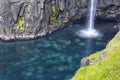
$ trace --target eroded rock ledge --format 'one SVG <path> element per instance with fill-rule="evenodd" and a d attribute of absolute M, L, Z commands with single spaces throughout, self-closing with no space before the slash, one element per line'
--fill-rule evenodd
<path fill-rule="evenodd" d="M 61 28 L 62 27 L 66 24 L 78 19 L 82 19 L 81 18 L 86 16 L 88 4 L 88 0 L 0 0 L 0 38 L 3 40 L 9 40 L 24 39 L 28 39 L 35 38 L 39 36 L 45 36 L 43 35 L 49 34 L 57 29 Z M 114 19 L 119 20 L 120 14 L 120 0 L 98 0 L 97 10 L 96 15 L 96 17 L 101 18 L 110 19 Z"/>

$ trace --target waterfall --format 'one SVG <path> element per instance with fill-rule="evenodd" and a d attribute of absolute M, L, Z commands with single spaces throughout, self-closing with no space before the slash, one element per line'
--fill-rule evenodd
<path fill-rule="evenodd" d="M 89 29 L 91 30 L 94 29 L 94 19 L 96 10 L 97 0 L 91 0 L 90 2 L 90 6 L 88 16 L 88 26 L 87 24 L 88 28 Z"/>
<path fill-rule="evenodd" d="M 99 36 L 99 35 L 98 31 L 94 29 L 94 22 L 96 10 L 97 4 L 97 0 L 90 0 L 90 7 L 88 13 L 87 20 L 88 18 L 87 22 L 88 20 L 87 24 L 87 28 L 79 31 L 75 33 L 79 36 L 85 38 L 94 38 Z"/>

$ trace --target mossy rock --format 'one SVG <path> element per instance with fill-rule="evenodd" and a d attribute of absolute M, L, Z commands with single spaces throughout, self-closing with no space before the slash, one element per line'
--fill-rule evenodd
<path fill-rule="evenodd" d="M 75 75 L 71 80 L 120 80 L 120 31 L 108 44 L 106 48 L 104 50 L 92 55 L 88 57 L 92 63 L 92 61 L 100 60 L 98 62 L 93 64 L 94 65 L 90 65 L 86 67 L 82 67 L 79 69 L 78 70 Z M 105 54 L 104 57 L 104 59 L 101 59 L 103 55 L 104 54 Z"/>
<path fill-rule="evenodd" d="M 17 24 L 18 30 L 23 32 L 28 29 L 29 24 L 28 23 L 24 21 L 24 17 L 20 18 L 19 18 L 16 24 Z"/>

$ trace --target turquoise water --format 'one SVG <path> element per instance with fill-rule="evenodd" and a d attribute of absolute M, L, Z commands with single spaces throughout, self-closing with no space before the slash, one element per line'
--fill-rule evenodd
<path fill-rule="evenodd" d="M 96 24 L 96 25 L 102 34 L 102 35 L 104 35 L 99 38 L 91 39 L 84 39 L 79 37 L 74 33 L 78 30 L 83 28 L 84 26 L 85 25 L 81 25 L 81 26 L 77 24 L 71 25 L 69 25 L 69 27 L 62 29 L 52 34 L 45 37 L 34 40 L 27 41 L 23 41 L 5 42 L 0 41 L 0 80 L 68 80 L 73 76 L 75 72 L 80 66 L 80 59 L 93 53 L 103 49 L 111 38 L 115 35 L 118 30 L 119 29 L 112 28 L 110 27 L 114 25 L 110 23 L 107 24 Z M 101 27 L 104 26 L 104 28 Z"/>

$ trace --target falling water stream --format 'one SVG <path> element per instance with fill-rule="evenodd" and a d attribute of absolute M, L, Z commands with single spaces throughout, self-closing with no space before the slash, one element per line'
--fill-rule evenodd
<path fill-rule="evenodd" d="M 97 0 L 90 0 L 90 7 L 88 11 L 89 11 L 88 14 L 87 20 L 88 20 L 87 24 L 87 28 L 82 30 L 80 30 L 77 32 L 75 33 L 79 36 L 85 38 L 93 38 L 101 36 L 100 35 L 96 29 L 94 29 L 94 26 L 95 16 L 97 4 Z"/>
<path fill-rule="evenodd" d="M 97 0 L 91 0 L 90 5 L 88 16 L 88 22 L 87 27 L 88 25 L 88 30 L 93 30 L 94 28 L 94 21 L 95 17 L 94 19 L 95 15 L 96 11 L 95 13 L 96 10 Z"/>

